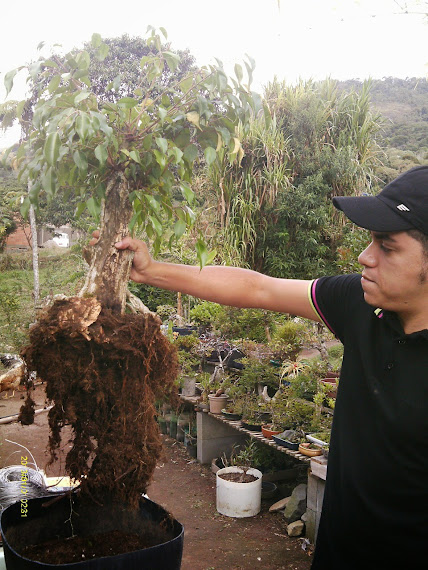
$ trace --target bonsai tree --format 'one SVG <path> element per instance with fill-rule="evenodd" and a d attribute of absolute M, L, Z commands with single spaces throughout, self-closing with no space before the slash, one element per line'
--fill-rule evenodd
<path fill-rule="evenodd" d="M 238 125 L 244 133 L 250 116 L 262 110 L 261 97 L 249 91 L 254 62 L 245 63 L 250 80 L 244 87 L 242 67 L 237 64 L 232 88 L 220 64 L 193 71 L 164 86 L 161 80 L 164 69 L 174 70 L 180 61 L 178 55 L 165 48 L 156 30 L 149 28 L 147 43 L 155 49 L 141 59 L 140 83 L 133 95 L 105 100 L 92 90 L 89 75 L 91 56 L 88 51 L 74 51 L 61 58 L 54 55 L 31 64 L 26 68 L 37 97 L 17 103 L 16 112 L 28 135 L 17 151 L 14 163 L 19 170 L 20 179 L 27 182 L 29 190 L 23 201 L 22 212 L 26 216 L 32 204 L 36 210 L 41 194 L 52 198 L 61 187 L 67 195 L 80 196 L 77 215 L 87 207 L 97 221 L 101 232 L 98 242 L 91 250 L 90 264 L 85 283 L 78 296 L 58 300 L 42 314 L 30 333 L 30 344 L 22 351 L 29 371 L 35 370 L 46 383 L 47 398 L 55 404 L 49 413 L 51 461 L 55 460 L 61 441 L 61 428 L 68 423 L 73 429 L 73 441 L 65 463 L 67 473 L 81 484 L 81 497 L 101 503 L 117 501 L 135 506 L 146 489 L 160 452 L 159 432 L 155 419 L 155 400 L 173 394 L 177 368 L 177 353 L 160 330 L 160 320 L 141 306 L 138 314 L 125 314 L 128 280 L 132 257 L 129 251 L 118 251 L 113 244 L 137 229 L 144 232 L 152 242 L 156 254 L 162 242 L 178 240 L 195 219 L 191 207 L 194 197 L 191 183 L 193 164 L 200 154 L 207 164 L 212 164 L 219 154 L 239 163 L 244 155 L 237 134 Z M 97 33 L 92 38 L 95 57 L 102 62 L 109 49 Z M 200 238 L 195 245 L 201 267 L 214 258 Z M 20 68 L 5 74 L 6 93 L 13 89 L 13 81 Z M 21 415 L 24 422 L 31 422 L 31 398 Z M 111 84 L 111 89 L 118 90 L 119 76 Z M 160 90 L 152 97 L 154 84 Z"/>

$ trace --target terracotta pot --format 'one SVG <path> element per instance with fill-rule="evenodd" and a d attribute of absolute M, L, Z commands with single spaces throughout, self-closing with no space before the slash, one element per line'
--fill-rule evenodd
<path fill-rule="evenodd" d="M 262 425 L 262 433 L 264 437 L 268 439 L 272 439 L 272 435 L 276 435 L 282 432 L 282 430 L 271 430 L 269 426 L 270 425 Z"/>

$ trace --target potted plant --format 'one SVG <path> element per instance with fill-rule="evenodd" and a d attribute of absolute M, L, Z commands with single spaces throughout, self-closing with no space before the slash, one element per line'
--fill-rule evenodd
<path fill-rule="evenodd" d="M 301 454 L 311 457 L 322 455 L 322 447 L 316 444 L 309 442 L 301 442 L 299 445 L 298 449 Z"/>
<path fill-rule="evenodd" d="M 251 442 L 245 448 L 238 452 L 234 448 L 230 460 L 230 465 L 216 471 L 216 507 L 218 512 L 226 516 L 240 518 L 254 516 L 260 511 L 261 505 L 262 475 L 261 471 L 251 467 L 252 456 L 255 451 L 255 442 Z M 229 463 L 224 457 L 223 462 L 227 464 Z"/>
<path fill-rule="evenodd" d="M 261 432 L 263 423 L 262 416 L 264 412 L 260 401 L 256 394 L 247 394 L 243 401 L 243 409 L 241 423 L 242 427 L 251 431 L 257 431 Z"/>
<path fill-rule="evenodd" d="M 284 431 L 277 435 L 272 436 L 273 441 L 279 445 L 286 447 L 289 449 L 297 451 L 299 449 L 299 445 L 301 441 L 305 434 L 300 430 L 293 430 L 289 429 Z"/>
<path fill-rule="evenodd" d="M 272 436 L 281 433 L 284 429 L 283 421 L 283 417 L 284 417 L 279 408 L 275 406 L 275 400 L 270 400 L 267 404 L 269 409 L 270 415 L 272 422 L 262 425 L 262 435 L 268 439 L 272 439 Z"/>
<path fill-rule="evenodd" d="M 59 189 L 66 189 L 67 195 L 80 201 L 78 210 L 89 209 L 100 228 L 97 242 L 88 251 L 89 270 L 83 288 L 76 297 L 57 299 L 43 313 L 30 331 L 30 343 L 24 354 L 28 370 L 35 370 L 46 383 L 47 398 L 54 403 L 48 415 L 51 429 L 50 451 L 53 458 L 61 444 L 61 428 L 69 424 L 73 434 L 65 463 L 67 474 L 80 483 L 79 496 L 58 501 L 47 509 L 28 509 L 28 518 L 20 517 L 19 504 L 3 512 L 1 520 L 3 538 L 8 536 L 7 525 L 15 524 L 22 529 L 30 520 L 32 541 L 37 541 L 35 526 L 43 527 L 42 533 L 61 534 L 57 525 L 47 521 L 40 513 L 59 513 L 55 521 L 63 521 L 67 548 L 75 530 L 89 520 L 88 511 L 92 514 L 94 537 L 100 524 L 117 523 L 125 518 L 114 510 L 99 512 L 99 504 L 123 507 L 133 514 L 153 511 L 150 501 L 142 499 L 161 453 L 161 440 L 156 422 L 154 402 L 156 398 L 173 396 L 177 371 L 176 352 L 160 329 L 160 319 L 139 303 L 138 314 L 125 313 L 132 256 L 130 250 L 120 250 L 114 247 L 138 226 L 152 241 L 157 252 L 165 239 L 178 240 L 193 220 L 188 205 L 194 198 L 190 183 L 194 160 L 200 147 L 211 164 L 218 158 L 216 150 L 242 158 L 239 140 L 229 146 L 229 137 L 236 137 L 235 126 L 249 117 L 253 100 L 239 81 L 235 86 L 245 96 L 246 110 L 237 107 L 241 99 L 234 97 L 232 104 L 223 69 L 211 65 L 209 71 L 190 71 L 186 76 L 174 77 L 180 58 L 163 46 L 161 39 L 151 27 L 147 43 L 150 48 L 140 61 L 138 86 L 130 97 L 122 97 L 114 87 L 100 94 L 91 89 L 91 52 L 100 62 L 106 57 L 109 48 L 98 34 L 93 35 L 91 49 L 71 52 L 63 57 L 54 54 L 29 69 L 34 89 L 31 97 L 17 106 L 17 114 L 25 133 L 16 158 L 20 176 L 29 183 L 20 210 L 25 214 L 38 204 L 39 194 L 55 195 Z M 147 553 L 128 552 L 130 562 L 122 567 L 158 566 L 141 560 Z M 22 548 L 22 532 L 18 529 L 7 556 Z M 161 529 L 172 518 L 161 514 L 154 517 L 162 540 L 165 536 Z M 204 243 L 198 242 L 198 258 L 202 266 L 209 256 Z M 18 69 L 6 74 L 8 95 Z M 34 416 L 30 400 L 22 411 Z M 162 567 L 175 568 L 178 564 L 167 561 Z M 172 233 L 162 225 L 165 218 L 169 221 Z M 126 532 L 130 527 L 126 524 L 119 529 Z M 176 200 L 176 192 L 181 192 L 182 199 Z M 198 103 L 203 93 L 203 109 Z"/>
<path fill-rule="evenodd" d="M 189 335 L 178 335 L 174 342 L 178 350 L 178 358 L 180 370 L 180 374 L 179 379 L 182 395 L 186 397 L 193 397 L 196 393 L 196 384 L 201 366 L 201 358 L 198 351 L 199 345 L 200 344 L 199 339 L 194 333 Z"/>

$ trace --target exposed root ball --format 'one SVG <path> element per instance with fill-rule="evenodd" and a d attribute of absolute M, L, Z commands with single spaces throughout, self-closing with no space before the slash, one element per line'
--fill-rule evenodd
<path fill-rule="evenodd" d="M 174 379 L 177 375 L 177 359 L 176 350 L 161 332 L 158 320 L 151 315 L 118 315 L 100 307 L 96 299 L 73 298 L 57 301 L 42 317 L 30 332 L 30 344 L 22 353 L 29 370 L 36 370 L 39 377 L 46 382 L 46 396 L 54 405 L 49 414 L 51 463 L 55 459 L 61 440 L 61 429 L 67 423 L 73 427 L 72 447 L 66 458 L 66 471 L 71 477 L 80 481 L 82 495 L 90 497 L 102 504 L 106 502 L 126 502 L 135 508 L 141 495 L 145 492 L 161 451 L 161 441 L 155 417 L 155 400 L 174 396 Z"/>

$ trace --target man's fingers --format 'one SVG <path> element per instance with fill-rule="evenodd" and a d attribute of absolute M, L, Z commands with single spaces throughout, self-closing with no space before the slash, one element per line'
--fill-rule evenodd
<path fill-rule="evenodd" d="M 129 237 L 125 237 L 124 239 L 114 244 L 117 249 L 128 249 L 135 252 L 139 250 L 143 250 L 144 252 L 144 246 L 140 240 L 137 240 Z"/>
<path fill-rule="evenodd" d="M 89 242 L 90 247 L 91 246 L 94 246 L 98 241 L 100 235 L 100 231 L 98 230 L 96 230 L 92 232 L 92 238 Z"/>

